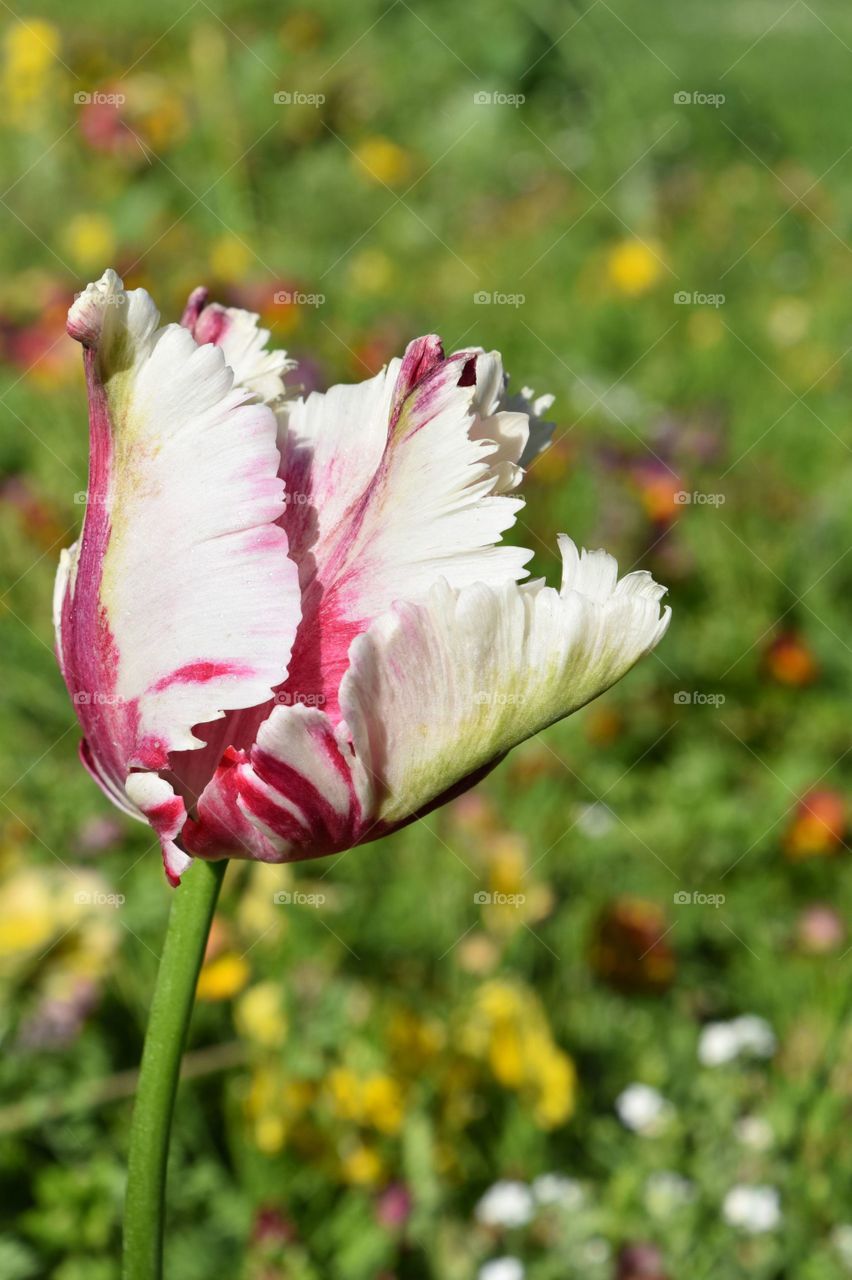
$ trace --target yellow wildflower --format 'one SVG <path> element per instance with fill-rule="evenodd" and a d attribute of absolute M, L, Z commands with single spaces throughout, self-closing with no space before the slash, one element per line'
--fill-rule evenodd
<path fill-rule="evenodd" d="M 436 1019 L 426 1019 L 407 1009 L 399 1009 L 392 1016 L 388 1030 L 388 1039 L 395 1062 L 404 1069 L 420 1073 L 424 1063 L 432 1060 L 444 1046 L 446 1038 L 444 1027 Z"/>
<path fill-rule="evenodd" d="M 226 951 L 204 964 L 199 976 L 196 994 L 197 1000 L 221 1001 L 230 999 L 239 993 L 246 985 L 250 977 L 250 968 L 247 961 L 243 957 L 232 951 Z"/>
<path fill-rule="evenodd" d="M 274 1154 L 283 1148 L 293 1125 L 314 1101 L 316 1088 L 310 1080 L 299 1080 L 283 1081 L 278 1070 L 267 1065 L 254 1070 L 245 1104 L 246 1112 L 251 1123 L 254 1140 L 258 1148 L 267 1154 Z"/>
<path fill-rule="evenodd" d="M 477 1005 L 488 1019 L 495 1021 L 501 1019 L 515 1018 L 521 1015 L 524 1007 L 525 997 L 516 985 L 499 980 L 495 980 L 482 986 L 477 993 Z"/>
<path fill-rule="evenodd" d="M 402 1091 L 396 1081 L 389 1076 L 377 1073 L 365 1078 L 362 1087 L 362 1112 L 364 1122 L 383 1133 L 390 1134 L 398 1133 L 402 1125 L 404 1116 Z"/>
<path fill-rule="evenodd" d="M 72 260 L 82 268 L 92 267 L 115 258 L 116 238 L 112 225 L 107 217 L 98 213 L 82 213 L 71 218 L 67 225 L 64 235 L 65 245 Z"/>
<path fill-rule="evenodd" d="M 335 1114 L 344 1119 L 359 1122 L 362 1114 L 362 1104 L 361 1081 L 355 1073 L 346 1067 L 336 1067 L 329 1072 L 326 1082 L 327 1089 Z"/>
<path fill-rule="evenodd" d="M 30 952 L 38 948 L 44 948 L 52 937 L 58 925 L 57 911 L 44 876 L 34 871 L 25 870 L 5 881 L 0 899 L 0 959 Z"/>
<path fill-rule="evenodd" d="M 639 296 L 653 287 L 659 279 L 663 270 L 657 244 L 636 239 L 627 239 L 616 245 L 609 253 L 607 265 L 609 278 L 614 287 L 620 292 L 629 297 Z"/>
<path fill-rule="evenodd" d="M 283 1147 L 286 1136 L 286 1125 L 280 1102 L 280 1088 L 277 1073 L 266 1067 L 254 1071 L 246 1101 L 246 1110 L 253 1125 L 254 1140 L 258 1148 L 266 1154 L 274 1154 Z"/>
<path fill-rule="evenodd" d="M 569 1119 L 574 1110 L 576 1095 L 576 1073 L 572 1060 L 547 1037 L 530 1038 L 527 1047 L 528 1074 L 530 1083 L 533 1114 L 535 1122 L 540 1128 L 548 1130 L 559 1126 Z"/>
<path fill-rule="evenodd" d="M 364 140 L 355 148 L 354 155 L 359 172 L 379 184 L 391 186 L 399 185 L 409 176 L 411 168 L 410 158 L 407 152 L 392 140 L 379 136 L 374 136 Z"/>
<path fill-rule="evenodd" d="M 235 1022 L 240 1035 L 247 1040 L 266 1049 L 279 1049 L 287 1037 L 287 1020 L 282 1006 L 281 989 L 275 981 L 265 981 L 252 986 L 240 996 L 234 1011 Z"/>
<path fill-rule="evenodd" d="M 341 1172 L 345 1181 L 353 1185 L 362 1186 L 374 1186 L 381 1178 L 385 1169 L 379 1153 L 373 1148 L 362 1144 L 354 1148 L 344 1156 L 341 1162 Z"/>
<path fill-rule="evenodd" d="M 499 1021 L 492 1030 L 488 1052 L 489 1065 L 496 1080 L 506 1088 L 519 1088 L 524 1083 L 526 1067 L 522 1030 L 516 1023 L 508 1021 Z"/>
<path fill-rule="evenodd" d="M 521 837 L 506 833 L 493 842 L 491 849 L 489 871 L 490 889 L 496 894 L 514 895 L 524 892 L 524 875 L 526 868 L 526 845 Z"/>
<path fill-rule="evenodd" d="M 0 74 L 0 87 L 7 112 L 15 123 L 25 125 L 35 117 L 37 108 L 43 106 L 56 73 L 56 63 L 61 42 L 57 28 L 44 20 L 35 20 L 15 22 L 7 28 L 3 38 L 2 67 Z"/>
<path fill-rule="evenodd" d="M 573 1112 L 576 1088 L 575 1070 L 571 1059 L 555 1044 L 542 1007 L 534 994 L 514 984 L 494 980 L 483 985 L 476 994 L 473 1011 L 459 1038 L 461 1050 L 486 1063 L 493 1077 L 502 1087 L 514 1090 L 531 1109 L 535 1123 L 546 1130 L 565 1122 Z"/>
<path fill-rule="evenodd" d="M 254 261 L 252 252 L 243 240 L 233 235 L 224 235 L 214 240 L 209 253 L 209 261 L 211 272 L 216 279 L 222 281 L 240 280 Z"/>

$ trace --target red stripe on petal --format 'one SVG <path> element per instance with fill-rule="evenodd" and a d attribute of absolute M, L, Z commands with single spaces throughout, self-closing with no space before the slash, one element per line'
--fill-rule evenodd
<path fill-rule="evenodd" d="M 323 793 L 294 767 L 259 750 L 252 751 L 252 761 L 257 777 L 278 792 L 305 815 L 306 834 L 310 833 L 314 839 L 336 845 L 347 838 L 352 826 L 351 809 L 340 814 Z M 279 830 L 275 822 L 266 824 L 286 838 L 292 838 L 289 834 Z M 286 816 L 289 825 L 289 812 L 281 810 Z"/>
<path fill-rule="evenodd" d="M 187 664 L 164 676 L 151 686 L 150 692 L 158 692 L 177 684 L 204 683 L 223 676 L 250 677 L 253 673 L 251 669 L 243 664 L 209 661 L 198 661 Z"/>

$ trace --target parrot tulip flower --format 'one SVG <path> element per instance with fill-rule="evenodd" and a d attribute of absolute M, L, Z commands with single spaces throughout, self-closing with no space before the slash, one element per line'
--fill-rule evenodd
<path fill-rule="evenodd" d="M 581 552 L 563 535 L 561 589 L 525 579 L 530 552 L 501 541 L 523 503 L 514 494 L 527 464 L 549 440 L 548 397 L 508 396 L 500 356 L 476 348 L 445 355 L 438 337 L 419 338 L 374 378 L 291 400 L 283 380 L 292 365 L 250 313 L 209 303 L 204 289 L 192 293 L 181 323 L 162 326 L 152 299 L 108 271 L 75 299 L 67 330 L 83 346 L 90 419 L 90 473 L 83 534 L 62 557 L 55 595 L 57 654 L 84 733 L 82 760 L 113 803 L 156 830 L 169 879 L 175 884 L 194 857 L 295 861 L 343 850 L 392 832 L 478 780 L 517 744 L 585 704 L 614 683 L 659 642 L 669 623 L 660 588 L 645 571 L 618 578 L 616 562 L 603 551 Z"/>

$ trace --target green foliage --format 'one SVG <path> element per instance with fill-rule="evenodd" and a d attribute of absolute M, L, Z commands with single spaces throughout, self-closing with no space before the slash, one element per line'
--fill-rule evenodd
<path fill-rule="evenodd" d="M 301 9 L 234 0 L 223 8 L 92 3 L 80 22 L 55 0 L 43 0 L 28 33 L 6 13 L 1 62 L 6 219 L 2 236 L 0 526 L 4 538 L 0 774 L 0 1087 L 0 1277 L 107 1280 L 117 1276 L 130 1096 L 170 896 L 148 831 L 114 815 L 77 761 L 77 727 L 51 653 L 50 594 L 57 553 L 78 531 L 86 480 L 85 402 L 76 349 L 61 333 L 69 296 L 110 262 L 176 317 L 190 287 L 206 279 L 223 299 L 253 306 L 321 384 L 364 377 L 418 333 L 439 329 L 449 345 L 499 347 L 517 385 L 555 392 L 556 444 L 531 470 L 516 538 L 536 550 L 533 572 L 555 576 L 557 531 L 648 568 L 670 587 L 675 620 L 660 650 L 606 697 L 507 759 L 475 794 L 378 845 L 294 869 L 229 869 L 207 982 L 192 1031 L 193 1077 L 181 1089 L 170 1182 L 169 1276 L 250 1280 L 468 1280 L 490 1256 L 521 1256 L 530 1280 L 610 1277 L 623 1244 L 656 1243 L 668 1277 L 839 1280 L 852 1269 L 848 937 L 852 896 L 842 829 L 809 831 L 801 799 L 816 789 L 841 806 L 849 788 L 850 478 L 846 111 L 852 20 L 838 0 L 819 6 L 596 4 L 344 5 L 334 0 Z M 499 1177 L 529 1181 L 552 1170 L 576 1179 L 583 1194 L 573 1206 L 542 1208 L 526 1227 L 497 1231 L 475 1221 L 477 1199 Z M 767 1019 L 779 1041 L 773 1057 L 702 1066 L 696 1053 L 703 1024 L 746 1013 Z M 721 1205 L 735 1183 L 777 1187 L 783 1215 L 774 1230 L 752 1235 L 727 1224 Z M 614 1101 L 633 1080 L 655 1086 L 673 1108 L 655 1136 L 627 1131 Z M 125 92 L 124 132 L 73 97 Z M 400 1182 L 413 1198 L 405 1226 L 382 1219 L 382 1196 Z M 829 903 L 837 935 L 819 952 L 808 907 Z M 288 887 L 323 896 L 320 906 L 275 905 L 273 892 Z M 478 891 L 524 894 L 522 908 L 477 904 Z M 475 104 L 476 92 L 524 94 L 523 105 Z M 721 106 L 673 101 L 679 91 L 725 95 Z M 322 305 L 275 303 L 279 291 L 323 295 Z M 79 892 L 122 895 L 119 906 L 78 904 Z M 274 103 L 278 92 L 324 95 L 324 103 Z M 260 983 L 280 984 L 281 1007 L 255 997 Z M 478 292 L 524 297 L 518 305 L 474 302 Z M 689 1182 L 683 1198 L 657 1176 L 674 1171 Z M 680 291 L 725 301 L 676 303 Z"/>

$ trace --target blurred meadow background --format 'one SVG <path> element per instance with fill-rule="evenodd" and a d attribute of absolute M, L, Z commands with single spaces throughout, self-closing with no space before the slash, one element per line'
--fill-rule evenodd
<path fill-rule="evenodd" d="M 554 393 L 555 443 L 531 468 L 515 537 L 537 551 L 532 571 L 555 577 L 557 531 L 648 569 L 669 586 L 674 622 L 659 651 L 600 701 L 518 750 L 473 792 L 384 843 L 295 868 L 231 867 L 202 975 L 173 1147 L 167 1275 L 184 1280 L 566 1280 L 837 1280 L 852 1273 L 852 887 L 849 875 L 852 311 L 852 13 L 839 0 L 645 5 L 636 0 L 262 4 L 91 3 L 81 14 L 54 0 L 0 13 L 0 259 L 2 646 L 0 781 L 0 1279 L 115 1280 L 130 1099 L 170 896 L 149 831 L 116 814 L 77 763 L 78 728 L 53 659 L 49 596 L 59 551 L 77 536 L 86 484 L 86 411 L 78 348 L 63 333 L 72 294 L 110 264 L 175 319 L 193 285 L 257 312 L 299 362 L 294 381 L 306 389 L 367 377 L 419 333 L 502 350 L 514 384 Z"/>

